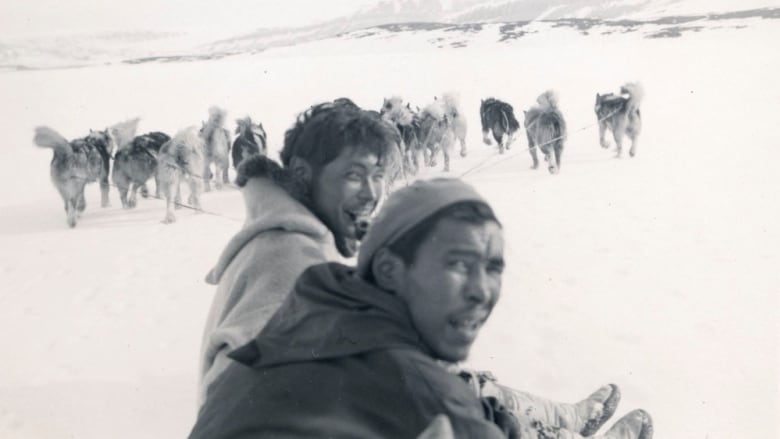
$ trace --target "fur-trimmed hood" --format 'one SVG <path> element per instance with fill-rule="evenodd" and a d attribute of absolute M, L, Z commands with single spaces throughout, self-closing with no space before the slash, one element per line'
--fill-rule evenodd
<path fill-rule="evenodd" d="M 246 244 L 262 233 L 277 230 L 306 235 L 313 240 L 322 243 L 323 248 L 336 248 L 333 233 L 300 201 L 302 197 L 292 192 L 297 192 L 295 185 L 283 177 L 286 174 L 278 174 L 275 166 L 256 166 L 250 169 L 251 173 L 239 171 L 238 181 L 245 202 L 246 218 L 243 227 L 229 242 L 220 257 L 216 265 L 207 275 L 206 282 L 213 284 L 218 284 L 227 267 Z M 257 156 L 255 161 L 273 161 L 261 156 Z M 333 255 L 333 260 L 339 260 L 341 255 Z"/>

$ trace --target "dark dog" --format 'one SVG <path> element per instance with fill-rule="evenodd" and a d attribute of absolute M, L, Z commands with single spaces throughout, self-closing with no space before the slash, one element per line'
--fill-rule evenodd
<path fill-rule="evenodd" d="M 631 157 L 635 156 L 638 137 L 641 131 L 642 125 L 641 115 L 639 106 L 643 97 L 643 89 L 639 83 L 627 83 L 620 88 L 620 96 L 612 93 L 596 95 L 595 112 L 598 118 L 600 143 L 603 148 L 609 148 L 609 144 L 604 137 L 607 129 L 611 130 L 616 144 L 616 157 L 621 157 L 623 137 L 627 136 L 631 139 L 632 143 L 629 153 Z"/>
<path fill-rule="evenodd" d="M 514 114 L 513 107 L 509 104 L 500 100 L 492 98 L 481 100 L 480 113 L 484 143 L 490 145 L 491 141 L 488 135 L 492 132 L 493 137 L 498 145 L 500 154 L 504 153 L 505 149 L 509 149 L 515 138 L 515 134 L 519 129 L 519 123 Z"/>
<path fill-rule="evenodd" d="M 548 163 L 548 169 L 550 173 L 556 173 L 560 170 L 562 152 L 566 138 L 566 124 L 562 114 L 557 105 L 557 97 L 553 91 L 547 91 L 537 98 L 537 105 L 525 112 L 525 120 L 524 124 L 526 131 L 529 145 L 529 149 L 533 162 L 532 168 L 537 169 L 539 163 L 536 150 L 538 146 Z"/>
<path fill-rule="evenodd" d="M 170 140 L 170 136 L 160 132 L 153 132 L 136 137 L 128 144 L 120 147 L 115 155 L 111 178 L 118 189 L 123 208 L 132 208 L 136 206 L 136 193 L 140 187 L 142 197 L 148 197 L 146 182 L 155 175 L 156 187 L 156 196 L 160 198 L 160 184 L 156 177 L 158 164 L 157 158 L 162 145 Z"/>
<path fill-rule="evenodd" d="M 35 129 L 34 143 L 41 147 L 52 148 L 54 152 L 50 167 L 51 179 L 63 199 L 67 217 L 67 222 L 70 227 L 75 227 L 78 218 L 86 207 L 84 189 L 87 183 L 100 180 L 101 192 L 101 205 L 105 207 L 108 203 L 108 171 L 110 155 L 113 148 L 113 140 L 107 131 L 91 131 L 87 137 L 69 142 L 57 132 L 47 127 L 39 127 Z"/>
<path fill-rule="evenodd" d="M 158 157 L 157 180 L 160 186 L 160 193 L 166 198 L 166 215 L 163 222 L 167 224 L 175 221 L 174 208 L 179 208 L 181 204 L 180 185 L 180 180 L 185 179 L 190 187 L 189 203 L 192 208 L 200 211 L 200 194 L 204 176 L 200 175 L 204 168 L 204 154 L 205 144 L 196 127 L 193 126 L 182 130 L 160 148 Z"/>
<path fill-rule="evenodd" d="M 252 122 L 251 118 L 248 116 L 243 119 L 236 119 L 237 128 L 235 132 L 237 136 L 232 145 L 232 157 L 234 169 L 238 169 L 240 162 L 251 156 L 258 155 L 267 155 L 267 136 L 261 122 L 256 124 Z"/>

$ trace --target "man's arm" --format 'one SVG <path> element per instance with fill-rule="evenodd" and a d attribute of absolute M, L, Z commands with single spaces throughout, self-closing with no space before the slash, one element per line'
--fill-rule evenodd
<path fill-rule="evenodd" d="M 281 304 L 292 288 L 299 275 L 309 266 L 327 261 L 320 242 L 307 235 L 279 230 L 264 232 L 246 244 L 231 262 L 221 279 L 211 308 L 203 338 L 201 364 L 201 380 L 198 401 L 203 402 L 208 387 L 225 369 L 232 360 L 227 357 L 228 353 L 252 340 L 262 329 Z"/>

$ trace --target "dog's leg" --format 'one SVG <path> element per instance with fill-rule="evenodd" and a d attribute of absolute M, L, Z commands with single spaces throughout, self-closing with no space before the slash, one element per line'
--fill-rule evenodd
<path fill-rule="evenodd" d="M 120 196 L 120 200 L 123 208 L 127 209 L 129 208 L 127 195 L 128 197 L 128 188 L 124 181 L 123 183 L 117 183 L 117 188 Z"/>
<path fill-rule="evenodd" d="M 210 184 L 211 174 L 210 167 L 210 163 L 207 161 L 204 167 L 203 172 L 203 177 L 204 191 L 208 193 L 211 189 Z"/>
<path fill-rule="evenodd" d="M 107 180 L 107 177 L 102 177 L 100 181 L 101 199 L 101 207 L 110 207 L 109 192 L 110 187 Z"/>
<path fill-rule="evenodd" d="M 558 170 L 556 155 L 551 146 L 545 153 L 545 159 L 548 164 L 548 170 L 551 174 L 555 174 Z"/>
<path fill-rule="evenodd" d="M 601 121 L 599 123 L 599 138 L 601 147 L 606 149 L 610 147 L 610 146 L 606 139 L 605 140 L 605 135 L 607 127 L 605 122 Z"/>
<path fill-rule="evenodd" d="M 229 176 L 229 165 L 226 164 L 223 168 L 223 173 L 222 175 L 224 184 L 228 184 L 230 183 Z"/>
<path fill-rule="evenodd" d="M 161 198 L 160 181 L 158 175 L 155 174 L 155 197 L 159 199 Z"/>
<path fill-rule="evenodd" d="M 492 143 L 491 139 L 489 137 L 490 130 L 484 130 L 482 131 L 483 137 L 483 142 L 487 145 L 491 145 Z"/>
<path fill-rule="evenodd" d="M 166 200 L 166 215 L 162 223 L 169 224 L 177 221 L 173 210 L 180 208 L 180 196 L 179 185 L 180 173 L 178 170 L 172 171 L 171 175 L 167 175 L 162 188 L 163 195 Z"/>
<path fill-rule="evenodd" d="M 450 158 L 449 151 L 445 149 L 443 149 L 444 165 L 444 172 L 449 172 L 450 168 Z"/>
<path fill-rule="evenodd" d="M 67 223 L 70 228 L 74 228 L 76 226 L 77 222 L 78 215 L 76 205 L 76 200 L 67 200 L 66 205 Z"/>
<path fill-rule="evenodd" d="M 421 152 L 416 147 L 411 151 L 413 167 L 414 171 L 414 175 L 415 175 L 419 172 L 420 166 L 420 158 Z"/>
<path fill-rule="evenodd" d="M 465 138 L 460 138 L 459 140 L 461 145 L 461 149 L 460 153 L 461 157 L 466 157 L 467 155 L 467 147 L 465 142 Z"/>
<path fill-rule="evenodd" d="M 437 163 L 436 161 L 436 157 L 438 153 L 438 147 L 437 145 L 430 148 L 428 162 L 427 160 L 427 165 L 430 167 L 435 167 Z"/>
<path fill-rule="evenodd" d="M 174 199 L 175 209 L 181 209 L 182 200 L 181 197 L 180 183 L 179 178 L 177 178 L 175 184 L 175 195 Z"/>
<path fill-rule="evenodd" d="M 191 176 L 188 179 L 189 187 L 190 191 L 190 195 L 188 200 L 191 206 L 201 212 L 202 208 L 200 202 L 200 196 L 201 188 L 200 183 L 201 185 L 200 179 Z"/>
<path fill-rule="evenodd" d="M 537 169 L 539 164 L 539 162 L 536 149 L 537 150 L 536 146 L 532 143 L 531 143 L 529 147 L 529 152 L 532 158 L 532 164 L 531 169 Z"/>
<path fill-rule="evenodd" d="M 174 186 L 178 184 L 178 172 L 170 165 L 161 161 L 157 169 L 157 173 L 155 176 L 157 183 L 157 189 L 160 195 L 165 198 L 166 204 L 166 214 L 162 222 L 165 224 L 169 224 L 175 222 L 176 220 L 174 213 Z"/>
<path fill-rule="evenodd" d="M 634 157 L 636 153 L 636 149 L 638 141 L 638 134 L 635 130 L 630 128 L 628 131 L 629 136 L 632 142 L 631 147 L 629 151 L 629 156 Z"/>
<path fill-rule="evenodd" d="M 164 195 L 166 200 L 166 215 L 163 221 L 164 224 L 169 224 L 175 222 L 176 218 L 174 212 L 175 207 L 174 204 L 177 204 L 174 199 L 173 188 L 171 187 L 166 187 L 164 191 Z M 176 184 L 178 185 L 178 181 Z"/>
<path fill-rule="evenodd" d="M 224 171 L 221 166 L 222 165 L 215 164 L 215 169 L 216 173 L 214 179 L 215 188 L 218 190 L 221 190 L 223 185 L 222 180 L 223 174 L 224 176 Z"/>
<path fill-rule="evenodd" d="M 624 127 L 615 127 L 613 130 L 613 137 L 615 141 L 616 145 L 616 152 L 615 157 L 620 158 L 622 154 L 622 143 L 624 135 Z"/>
<path fill-rule="evenodd" d="M 130 193 L 130 197 L 127 201 L 127 206 L 128 208 L 132 208 L 136 207 L 137 203 L 137 191 L 139 187 L 139 185 L 135 183 L 131 183 Z"/>
<path fill-rule="evenodd" d="M 78 192 L 78 196 L 76 205 L 77 211 L 78 216 L 80 216 L 82 212 L 83 213 L 86 208 L 86 201 L 84 193 L 85 191 L 85 185 L 82 185 L 80 191 Z"/>
<path fill-rule="evenodd" d="M 507 134 L 503 133 L 501 136 L 499 144 L 499 153 L 503 155 L 508 148 L 507 141 Z"/>
<path fill-rule="evenodd" d="M 556 142 L 554 150 L 555 159 L 557 171 L 560 171 L 561 165 L 561 157 L 563 146 L 563 145 L 560 140 Z"/>

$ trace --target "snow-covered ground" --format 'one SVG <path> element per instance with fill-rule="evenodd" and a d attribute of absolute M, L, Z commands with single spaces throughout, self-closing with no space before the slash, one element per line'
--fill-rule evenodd
<path fill-rule="evenodd" d="M 343 38 L 213 61 L 110 66 L 29 72 L 0 72 L 0 118 L 5 136 L 0 151 L 0 249 L 0 438 L 166 438 L 186 436 L 194 421 L 197 360 L 202 328 L 214 289 L 202 279 L 244 217 L 239 191 L 232 188 L 203 195 L 204 213 L 180 210 L 178 223 L 163 226 L 164 203 L 156 199 L 140 200 L 137 210 L 121 210 L 116 190 L 111 191 L 112 208 L 100 209 L 98 185 L 87 187 L 88 207 L 75 230 L 67 229 L 61 202 L 49 179 L 50 152 L 32 145 L 33 127 L 47 124 L 70 139 L 134 116 L 143 117 L 139 131 L 172 131 L 205 120 L 210 104 L 228 108 L 231 119 L 248 115 L 262 121 L 276 150 L 297 112 L 318 101 L 347 95 L 365 107 L 379 108 L 383 97 L 397 93 L 421 107 L 443 91 L 458 91 L 469 122 L 469 157 L 453 159 L 452 176 L 464 175 L 492 201 L 504 222 L 509 244 L 503 298 L 473 349 L 472 365 L 491 370 L 506 383 L 558 400 L 575 401 L 605 382 L 619 383 L 624 395 L 618 416 L 640 406 L 653 414 L 657 438 L 780 437 L 779 339 L 780 188 L 777 116 L 780 98 L 777 20 L 752 19 L 739 28 L 722 21 L 678 38 L 646 39 L 639 32 L 583 35 L 570 28 L 548 29 L 508 42 L 470 41 L 467 47 L 438 49 L 426 39 Z M 556 88 L 571 131 L 559 176 L 531 170 L 523 134 L 504 157 L 481 143 L 478 110 L 480 99 L 493 95 L 512 103 L 519 114 L 546 88 Z M 640 80 L 645 87 L 644 126 L 636 158 L 615 159 L 599 146 L 593 106 L 595 93 L 613 91 L 628 80 Z"/>

